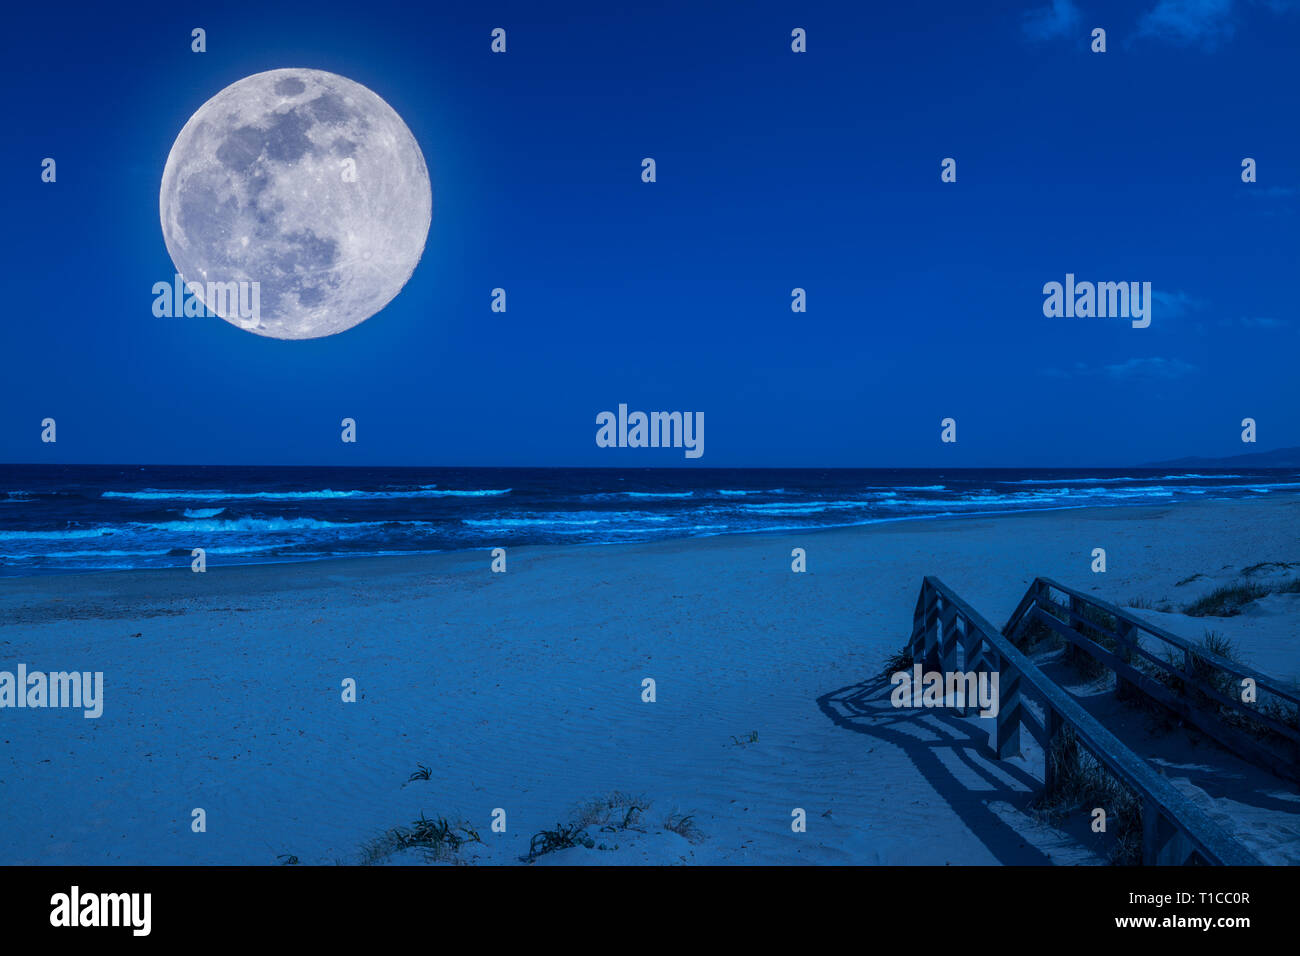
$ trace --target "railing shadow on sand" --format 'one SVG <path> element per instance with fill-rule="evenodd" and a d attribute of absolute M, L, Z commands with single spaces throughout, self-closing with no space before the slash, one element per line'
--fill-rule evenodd
<path fill-rule="evenodd" d="M 1053 861 L 1041 850 L 1026 843 L 1021 835 L 993 810 L 992 804 L 1002 801 L 1021 811 L 1032 799 L 1040 782 L 1031 774 L 1009 765 L 1000 765 L 995 773 L 988 764 L 994 762 L 985 731 L 974 723 L 949 712 L 899 710 L 890 705 L 890 684 L 882 676 L 827 693 L 818 698 L 818 706 L 836 725 L 890 744 L 902 751 L 968 830 L 1004 865 L 1050 865 Z M 984 782 L 987 787 L 976 790 L 958 778 L 946 756 L 956 759 Z"/>

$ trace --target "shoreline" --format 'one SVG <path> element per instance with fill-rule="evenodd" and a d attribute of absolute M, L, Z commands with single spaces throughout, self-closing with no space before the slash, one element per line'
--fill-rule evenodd
<path fill-rule="evenodd" d="M 1183 510 L 1228 503 L 1300 500 L 1300 491 L 1294 492 L 1272 492 L 1266 497 L 1248 499 L 1207 497 L 1203 499 L 1159 504 L 1148 502 L 1101 505 L 1077 505 L 944 515 L 919 515 L 885 518 L 848 524 L 799 529 L 790 528 L 735 530 L 706 534 L 673 536 L 635 542 L 608 541 L 514 545 L 499 542 L 468 548 L 383 554 L 331 555 L 304 560 L 208 564 L 208 573 L 215 570 L 228 573 L 240 569 L 305 569 L 322 565 L 341 566 L 356 563 L 378 567 L 380 562 L 428 561 L 478 555 L 502 546 L 508 553 L 561 552 L 572 550 L 647 548 L 659 545 L 700 541 L 759 538 L 772 539 L 859 533 L 905 525 L 938 526 L 933 529 L 941 532 L 946 525 L 960 526 L 974 521 L 1019 518 L 1066 512 L 1084 516 L 1133 511 L 1155 514 L 1173 509 Z M 0 575 L 0 593 L 10 581 L 52 580 L 64 578 L 94 579 L 110 575 L 127 576 L 141 574 L 193 573 L 187 561 L 174 567 L 44 570 L 29 574 Z"/>

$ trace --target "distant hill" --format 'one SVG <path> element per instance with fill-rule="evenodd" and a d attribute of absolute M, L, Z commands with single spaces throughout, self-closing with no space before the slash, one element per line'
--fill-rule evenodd
<path fill-rule="evenodd" d="M 1262 452 L 1256 452 L 1225 457 L 1212 458 L 1208 457 L 1188 457 L 1151 463 L 1146 467 L 1161 468 L 1205 468 L 1209 469 L 1246 467 L 1265 468 L 1300 468 L 1300 447 L 1291 447 Z"/>

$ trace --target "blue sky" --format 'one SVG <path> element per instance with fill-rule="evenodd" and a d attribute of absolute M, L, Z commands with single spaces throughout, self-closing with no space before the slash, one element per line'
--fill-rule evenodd
<path fill-rule="evenodd" d="M 1275 0 L 1036 4 L 666 3 L 635 11 L 611 4 L 405 4 L 147 5 L 89 10 L 15 7 L 3 43 L 14 96 L 4 162 L 6 309 L 0 324 L 0 461 L 29 462 L 713 466 L 1098 466 L 1241 451 L 1240 419 L 1259 421 L 1259 449 L 1300 444 L 1296 278 L 1300 252 L 1300 131 L 1293 98 L 1300 85 L 1300 4 Z M 402 115 L 422 148 L 433 180 L 434 217 L 423 258 L 406 289 L 381 313 L 342 335 L 304 342 L 269 341 L 216 319 L 155 319 L 150 288 L 173 274 L 158 223 L 158 185 L 171 142 L 192 113 L 221 88 L 253 72 L 302 65 L 341 73 L 373 89 Z M 597 449 L 595 415 L 618 406 L 706 413 L 706 455 L 691 463 L 678 451 Z M 1096 281 L 1151 281 L 1156 297 L 1150 329 L 1116 319 L 1045 318 L 1042 285 L 1070 273 Z M 958 444 L 939 443 L 940 419 L 957 418 Z M 358 420 L 358 444 L 338 441 L 343 416 Z M 57 418 L 58 445 L 41 444 L 39 422 Z M 489 31 L 508 30 L 508 53 L 491 54 Z M 808 30 L 808 53 L 790 52 L 792 28 Z M 192 27 L 207 30 L 207 53 L 189 52 Z M 793 287 L 807 289 L 808 313 L 789 311 Z M 940 183 L 942 158 L 957 159 L 957 183 Z M 1107 53 L 1089 51 L 1092 28 L 1107 29 Z M 1258 183 L 1241 183 L 1242 158 L 1258 161 Z M 40 182 L 40 161 L 57 159 L 58 182 Z M 496 286 L 508 290 L 508 313 L 488 309 Z M 640 182 L 644 156 L 658 161 L 658 182 Z"/>

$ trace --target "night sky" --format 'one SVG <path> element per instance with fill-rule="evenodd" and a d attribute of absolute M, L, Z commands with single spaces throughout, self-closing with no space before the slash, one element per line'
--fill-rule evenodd
<path fill-rule="evenodd" d="M 5 311 L 0 321 L 0 462 L 716 466 L 1102 466 L 1300 445 L 1296 279 L 1300 256 L 1299 2 L 1220 0 L 1023 4 L 611 3 L 326 3 L 13 7 L 2 40 L 12 102 L 3 154 Z M 433 179 L 434 222 L 412 281 L 384 311 L 341 335 L 303 342 L 269 341 L 214 318 L 154 318 L 152 286 L 174 274 L 160 231 L 157 192 L 174 137 L 203 102 L 242 76 L 279 67 L 312 67 L 345 75 L 384 97 L 416 135 Z M 706 454 L 597 448 L 595 416 L 622 403 L 634 409 L 705 412 Z M 1112 318 L 1045 318 L 1042 286 L 1069 273 L 1084 281 L 1150 281 L 1156 293 L 1150 329 Z M 1242 446 L 1239 422 L 1259 422 L 1259 445 Z M 958 420 L 958 443 L 940 444 L 940 419 Z M 359 442 L 339 441 L 341 418 L 357 419 Z M 40 442 L 40 421 L 57 418 L 58 444 Z M 507 54 L 489 51 L 492 28 L 507 29 Z M 1090 52 L 1092 28 L 1107 29 L 1107 53 Z M 191 53 L 191 28 L 207 30 L 207 53 Z M 807 289 L 808 312 L 791 313 L 792 288 Z M 1258 161 L 1258 183 L 1241 182 L 1242 158 Z M 507 289 L 508 312 L 490 311 L 492 288 Z M 807 29 L 808 53 L 790 51 L 793 28 Z M 944 157 L 957 159 L 957 183 L 939 181 Z M 41 182 L 42 158 L 57 160 L 57 183 Z M 642 158 L 656 159 L 658 182 L 641 182 Z"/>

